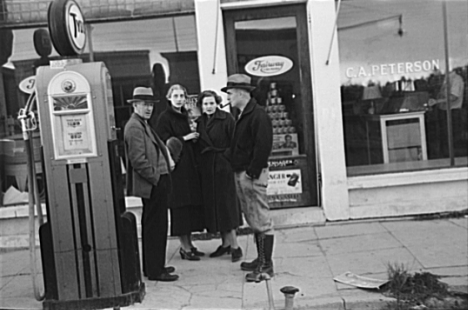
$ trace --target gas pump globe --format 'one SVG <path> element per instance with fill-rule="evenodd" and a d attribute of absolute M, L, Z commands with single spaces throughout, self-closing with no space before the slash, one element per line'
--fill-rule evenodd
<path fill-rule="evenodd" d="M 36 76 L 36 88 L 44 163 L 48 222 L 40 227 L 40 236 L 45 288 L 44 309 L 97 309 L 126 306 L 142 301 L 145 293 L 145 286 L 141 279 L 135 215 L 125 211 L 123 188 L 113 105 L 111 81 L 108 70 L 102 62 L 83 63 L 80 59 L 74 58 L 71 51 L 81 51 L 84 47 L 82 34 L 84 20 L 77 4 L 72 0 L 59 0 L 51 3 L 49 10 L 49 27 L 53 44 L 60 41 L 59 53 L 68 58 L 51 62 L 50 66 L 39 67 Z M 73 41 L 75 35 L 80 37 L 78 43 Z"/>

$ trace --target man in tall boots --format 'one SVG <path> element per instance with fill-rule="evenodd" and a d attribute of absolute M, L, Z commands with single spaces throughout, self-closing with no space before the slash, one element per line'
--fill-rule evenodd
<path fill-rule="evenodd" d="M 254 232 L 258 256 L 254 261 L 241 263 L 241 270 L 250 271 L 246 276 L 247 282 L 258 282 L 262 280 L 261 274 L 266 272 L 269 276 L 274 276 L 272 257 L 274 238 L 273 222 L 270 215 L 267 194 L 268 178 L 269 174 L 268 165 L 268 159 L 272 149 L 273 137 L 271 120 L 263 108 L 256 103 L 255 99 L 251 97 L 251 92 L 255 87 L 251 85 L 251 78 L 243 74 L 235 74 L 228 77 L 227 86 L 220 90 L 227 93 L 228 102 L 235 112 L 236 124 L 230 148 L 226 155 L 230 159 L 235 177 L 237 195 L 247 222 Z"/>

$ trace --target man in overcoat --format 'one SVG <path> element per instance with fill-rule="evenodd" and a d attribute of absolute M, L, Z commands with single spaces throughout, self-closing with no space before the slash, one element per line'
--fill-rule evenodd
<path fill-rule="evenodd" d="M 256 87 L 252 87 L 250 77 L 243 74 L 235 74 L 228 77 L 227 86 L 220 90 L 227 93 L 228 103 L 240 112 L 237 118 L 236 124 L 229 151 L 227 155 L 230 159 L 233 170 L 235 174 L 236 190 L 246 221 L 254 231 L 258 255 L 256 259 L 251 262 L 241 262 L 241 270 L 252 271 L 245 276 L 248 282 L 258 282 L 262 281 L 261 273 L 266 273 L 273 277 L 274 274 L 272 256 L 274 240 L 274 234 L 273 225 L 269 210 L 267 191 L 269 173 L 268 160 L 272 149 L 273 137 L 271 120 L 263 108 L 257 104 L 256 100 L 251 97 L 251 91 Z"/>
<path fill-rule="evenodd" d="M 178 275 L 170 274 L 176 270 L 173 266 L 165 267 L 168 224 L 168 209 L 171 185 L 170 172 L 174 167 L 174 163 L 165 145 L 147 123 L 153 111 L 153 93 L 151 88 L 137 87 L 133 93 L 133 99 L 127 101 L 133 105 L 134 111 L 125 127 L 124 136 L 127 159 L 127 195 L 142 197 L 143 210 L 141 219 L 142 241 L 143 274 L 153 281 L 174 281 L 178 279 Z"/>

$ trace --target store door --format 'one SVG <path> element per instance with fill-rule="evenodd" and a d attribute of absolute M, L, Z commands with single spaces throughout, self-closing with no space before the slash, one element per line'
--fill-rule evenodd
<path fill-rule="evenodd" d="M 259 104 L 264 106 L 272 120 L 274 137 L 273 150 L 269 161 L 270 173 L 268 192 L 270 206 L 276 209 L 281 208 L 315 206 L 319 206 L 314 124 L 307 28 L 306 9 L 305 4 L 233 10 L 227 10 L 223 12 L 227 54 L 228 74 L 241 73 L 248 74 L 257 87 L 252 93 Z"/>

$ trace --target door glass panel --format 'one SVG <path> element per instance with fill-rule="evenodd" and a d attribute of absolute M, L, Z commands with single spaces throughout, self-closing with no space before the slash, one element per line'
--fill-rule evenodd
<path fill-rule="evenodd" d="M 267 191 L 269 204 L 272 209 L 316 205 L 316 181 L 313 176 L 315 162 L 313 141 L 310 137 L 314 135 L 312 121 L 306 117 L 311 113 L 304 113 L 311 110 L 310 97 L 304 89 L 304 85 L 310 85 L 310 81 L 302 75 L 300 70 L 309 70 L 308 63 L 299 57 L 300 52 L 307 56 L 306 45 L 306 36 L 299 38 L 297 15 L 284 15 L 274 18 L 269 14 L 263 12 L 258 14 L 250 12 L 241 15 L 239 19 L 233 21 L 234 40 L 230 41 L 233 46 L 228 45 L 227 50 L 233 71 L 247 74 L 252 77 L 252 82 L 257 88 L 251 93 L 260 106 L 264 107 L 272 121 L 273 129 L 273 149 L 269 161 L 270 174 Z M 255 20 L 249 13 L 256 15 Z M 271 12 L 276 15 L 279 11 Z"/>
<path fill-rule="evenodd" d="M 253 96 L 261 106 L 264 106 L 272 121 L 274 138 L 272 157 L 285 156 L 295 156 L 304 153 L 302 111 L 297 43 L 296 17 L 286 17 L 241 21 L 235 22 L 235 28 L 238 71 L 252 76 L 253 82 L 257 87 L 253 92 Z M 292 67 L 287 71 L 279 69 L 278 74 L 270 74 L 262 70 L 262 66 L 266 68 L 274 66 L 287 66 L 290 60 Z M 285 59 L 285 63 L 279 64 L 278 59 Z M 275 56 L 282 56 L 276 59 Z M 246 64 L 250 69 L 246 69 Z"/>

